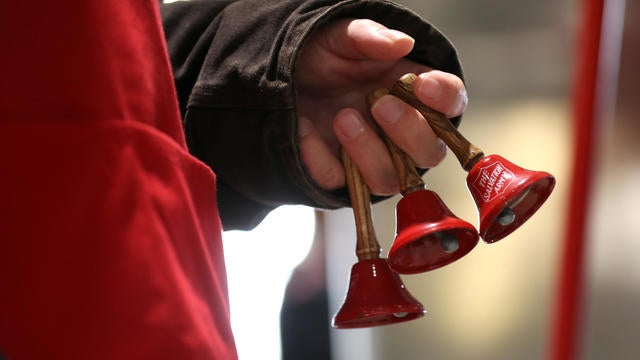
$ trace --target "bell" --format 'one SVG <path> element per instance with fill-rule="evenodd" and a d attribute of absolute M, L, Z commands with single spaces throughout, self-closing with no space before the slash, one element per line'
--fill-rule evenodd
<path fill-rule="evenodd" d="M 416 74 L 405 74 L 394 85 L 391 92 L 412 106 L 421 113 L 436 134 L 443 140 L 456 156 L 463 169 L 468 172 L 467 179 L 467 186 L 475 201 L 480 215 L 480 235 L 485 242 L 490 243 L 496 242 L 514 231 L 531 217 L 549 197 L 555 185 L 555 178 L 547 172 L 537 172 L 525 170 L 497 155 L 485 156 L 482 150 L 472 144 L 456 129 L 445 115 L 432 109 L 420 102 L 414 94 L 413 85 L 417 78 Z"/>
<path fill-rule="evenodd" d="M 388 258 L 389 265 L 394 271 L 404 274 L 411 274 L 429 271 L 449 264 L 459 259 L 471 251 L 477 245 L 479 238 L 478 233 L 474 226 L 456 217 L 447 207 L 435 192 L 425 189 L 425 184 L 417 171 L 414 161 L 387 136 L 382 134 L 397 173 L 403 197 L 396 206 L 396 237 L 389 251 Z M 389 93 L 385 88 L 373 90 L 368 96 L 366 101 L 369 108 L 379 98 Z"/>
<path fill-rule="evenodd" d="M 400 200 L 396 207 L 396 237 L 389 251 L 389 265 L 394 271 L 404 274 L 411 274 L 433 270 L 451 263 L 459 259 L 471 251 L 477 244 L 479 239 L 477 230 L 473 225 L 455 216 L 435 192 L 428 190 L 422 190 L 409 193 Z"/>
<path fill-rule="evenodd" d="M 467 177 L 467 186 L 478 208 L 480 219 L 480 235 L 485 242 L 492 243 L 500 240 L 514 231 L 530 218 L 540 207 L 550 195 L 555 185 L 555 178 L 547 172 L 526 170 L 510 162 L 498 155 L 489 155 L 477 162 L 470 171 Z"/>
<path fill-rule="evenodd" d="M 425 312 L 424 307 L 408 292 L 398 274 L 391 270 L 386 259 L 379 257 L 381 249 L 377 240 L 372 220 L 371 212 L 370 193 L 359 172 L 347 154 L 343 150 L 342 155 L 351 202 L 353 209 L 356 226 L 356 254 L 358 258 L 358 262 L 352 266 L 350 283 L 344 303 L 334 317 L 332 323 L 332 327 L 340 329 L 357 328 L 377 326 L 412 320 L 423 316 Z"/>
<path fill-rule="evenodd" d="M 398 274 L 391 270 L 386 259 L 381 258 L 366 260 L 362 260 L 353 265 L 351 271 L 350 284 L 343 304 L 332 320 L 332 327 L 340 329 L 370 327 L 397 323 L 412 320 L 423 316 L 427 310 L 408 292 Z"/>

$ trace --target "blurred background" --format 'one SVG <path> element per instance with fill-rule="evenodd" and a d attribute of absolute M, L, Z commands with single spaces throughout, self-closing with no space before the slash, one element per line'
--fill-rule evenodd
<path fill-rule="evenodd" d="M 342 304 L 349 281 L 350 267 L 356 262 L 354 219 L 350 209 L 326 212 L 280 209 L 252 233 L 226 233 L 225 246 L 229 269 L 232 315 L 241 360 L 262 359 L 447 359 L 548 359 L 565 231 L 569 209 L 573 154 L 572 99 L 580 2 L 564 0 L 474 0 L 400 0 L 445 33 L 459 50 L 465 73 L 470 102 L 459 130 L 488 154 L 496 153 L 525 168 L 548 171 L 556 176 L 558 186 L 547 202 L 524 226 L 504 240 L 490 245 L 481 243 L 467 256 L 448 266 L 431 272 L 402 277 L 408 289 L 428 310 L 424 318 L 404 323 L 361 330 L 331 330 L 330 320 Z M 591 202 L 588 211 L 588 226 L 578 353 L 580 359 L 639 359 L 640 351 L 640 230 L 636 222 L 640 210 L 639 113 L 640 75 L 635 68 L 640 59 L 640 5 L 637 1 L 607 0 L 601 81 L 598 130 L 594 139 L 596 159 L 583 159 L 593 165 Z M 458 217 L 477 225 L 477 210 L 465 186 L 466 175 L 451 152 L 445 162 L 423 177 L 430 189 L 437 192 Z M 385 254 L 394 239 L 397 197 L 372 207 L 377 236 Z M 289 239 L 265 229 L 294 223 L 307 224 Z M 264 243 L 266 238 L 280 242 L 262 250 L 259 257 L 246 259 L 246 247 Z M 241 277 L 245 264 L 259 267 L 261 277 Z"/>

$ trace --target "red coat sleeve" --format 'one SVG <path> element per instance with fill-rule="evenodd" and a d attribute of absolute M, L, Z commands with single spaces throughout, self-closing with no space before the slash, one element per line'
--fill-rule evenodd
<path fill-rule="evenodd" d="M 155 0 L 139 1 L 62 1 L 7 2 L 0 13 L 0 33 L 7 34 L 0 62 L 2 77 L 0 84 L 0 358 L 17 359 L 163 359 L 236 358 L 230 326 L 220 223 L 216 207 L 215 174 L 187 152 Z"/>

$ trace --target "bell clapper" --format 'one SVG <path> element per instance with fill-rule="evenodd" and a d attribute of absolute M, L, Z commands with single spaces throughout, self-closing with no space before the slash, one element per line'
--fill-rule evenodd
<path fill-rule="evenodd" d="M 453 235 L 448 233 L 441 233 L 437 234 L 440 239 L 440 245 L 443 250 L 447 253 L 452 253 L 458 250 L 459 246 L 459 242 L 457 238 Z"/>
<path fill-rule="evenodd" d="M 505 207 L 496 218 L 497 222 L 501 225 L 506 226 L 511 224 L 515 221 L 516 217 L 515 213 L 511 207 Z"/>
<path fill-rule="evenodd" d="M 516 215 L 513 209 L 519 205 L 529 194 L 532 188 L 527 188 L 516 200 L 512 202 L 502 210 L 499 214 L 496 219 L 499 224 L 505 226 L 512 224 L 516 219 Z"/>

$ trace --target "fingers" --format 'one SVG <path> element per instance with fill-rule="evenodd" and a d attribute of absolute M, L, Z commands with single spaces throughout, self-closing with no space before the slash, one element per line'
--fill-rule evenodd
<path fill-rule="evenodd" d="M 393 195 L 399 191 L 398 179 L 388 152 L 384 144 L 372 128 L 366 124 L 358 112 L 352 109 L 344 109 L 335 116 L 334 130 L 343 147 L 349 154 L 369 188 L 372 194 L 381 195 Z M 327 144 L 311 122 L 306 117 L 300 117 L 298 121 L 299 128 L 298 133 L 301 157 L 309 174 L 320 187 L 327 190 L 334 190 L 346 185 L 346 180 L 343 164 Z"/>
<path fill-rule="evenodd" d="M 342 163 L 332 151 L 310 120 L 304 117 L 299 117 L 298 122 L 298 134 L 300 150 L 303 163 L 310 175 L 321 188 L 328 190 L 335 190 L 345 185 L 345 175 Z"/>
<path fill-rule="evenodd" d="M 368 186 L 372 194 L 381 195 L 391 195 L 399 192 L 398 176 L 396 172 L 386 146 L 384 142 L 376 132 L 370 127 L 356 110 L 352 109 L 344 109 L 336 115 L 334 122 L 334 130 L 337 137 L 342 146 L 350 156 L 355 165 L 359 170 L 364 181 Z"/>
<path fill-rule="evenodd" d="M 386 146 L 372 128 L 366 124 L 358 112 L 352 109 L 344 109 L 336 115 L 334 123 L 334 130 L 343 147 L 349 154 L 372 194 L 381 195 L 393 195 L 399 191 L 398 178 Z M 300 117 L 298 121 L 298 134 L 301 157 L 310 176 L 322 189 L 333 190 L 345 186 L 346 182 L 343 164 L 330 148 L 311 122 L 306 117 Z"/>
<path fill-rule="evenodd" d="M 335 151 L 336 139 L 349 154 L 373 194 L 380 195 L 391 195 L 399 191 L 398 178 L 384 141 L 354 108 L 365 110 L 359 105 L 367 92 L 380 85 L 389 86 L 406 72 L 420 73 L 414 85 L 416 95 L 422 102 L 449 117 L 459 116 L 466 108 L 467 96 L 463 81 L 454 75 L 431 69 L 403 58 L 413 49 L 414 40 L 404 33 L 389 29 L 373 21 L 360 19 L 346 19 L 330 24 L 308 41 L 300 55 L 296 72 L 296 81 L 298 85 L 298 114 L 312 117 L 317 129 L 305 117 L 300 120 L 300 147 L 302 159 L 311 176 L 321 188 L 332 190 L 345 185 L 344 169 Z M 411 157 L 420 168 L 436 167 L 446 156 L 446 146 L 434 133 L 422 116 L 399 99 L 392 96 L 384 96 L 374 103 L 371 112 L 375 120 L 390 138 Z M 333 133 L 328 125 L 333 119 Z"/>
<path fill-rule="evenodd" d="M 379 23 L 366 19 L 345 19 L 332 24 L 324 33 L 324 41 L 329 51 L 339 56 L 350 59 L 357 60 L 396 60 L 408 54 L 413 47 L 414 41 L 410 36 L 399 31 L 389 29 Z"/>
<path fill-rule="evenodd" d="M 380 195 L 391 195 L 399 191 L 398 178 L 384 141 L 356 110 L 349 108 L 338 111 L 333 120 L 333 131 L 338 141 L 350 155 L 373 194 Z M 437 137 L 429 125 L 419 112 L 396 97 L 389 95 L 384 95 L 374 100 L 370 110 L 374 119 L 389 138 L 411 157 L 419 168 L 430 168 L 439 164 L 446 156 L 447 148 L 443 141 Z M 310 174 L 320 187 L 329 190 L 337 189 L 345 184 L 344 170 L 341 161 L 327 143 L 326 134 L 324 138 L 308 119 L 300 117 L 300 145 L 302 158 Z M 433 70 L 419 75 L 415 85 L 416 96 L 426 104 L 450 117 L 461 115 L 467 105 L 467 97 L 464 85 L 460 79 L 454 75 Z"/>
<path fill-rule="evenodd" d="M 429 125 L 419 112 L 414 109 L 395 96 L 385 95 L 376 100 L 371 108 L 371 113 L 388 137 L 413 159 L 417 167 L 424 168 L 430 168 L 436 166 L 445 158 L 447 149 L 443 141 L 437 137 Z"/>
<path fill-rule="evenodd" d="M 391 140 L 395 143 L 413 159 L 418 167 L 425 168 L 433 167 L 440 163 L 445 158 L 447 149 L 443 141 L 438 138 L 421 114 L 398 98 L 390 95 L 383 95 L 374 100 L 371 111 L 374 118 Z M 467 95 L 463 82 L 455 75 L 436 70 L 432 70 L 419 75 L 414 85 L 414 91 L 416 95 L 422 102 L 449 117 L 454 117 L 462 114 L 467 104 Z"/>
<path fill-rule="evenodd" d="M 468 100 L 465 86 L 460 78 L 452 74 L 436 70 L 432 70 L 419 75 L 414 84 L 414 93 L 423 103 L 444 114 L 450 118 L 461 115 L 466 108 Z"/>

